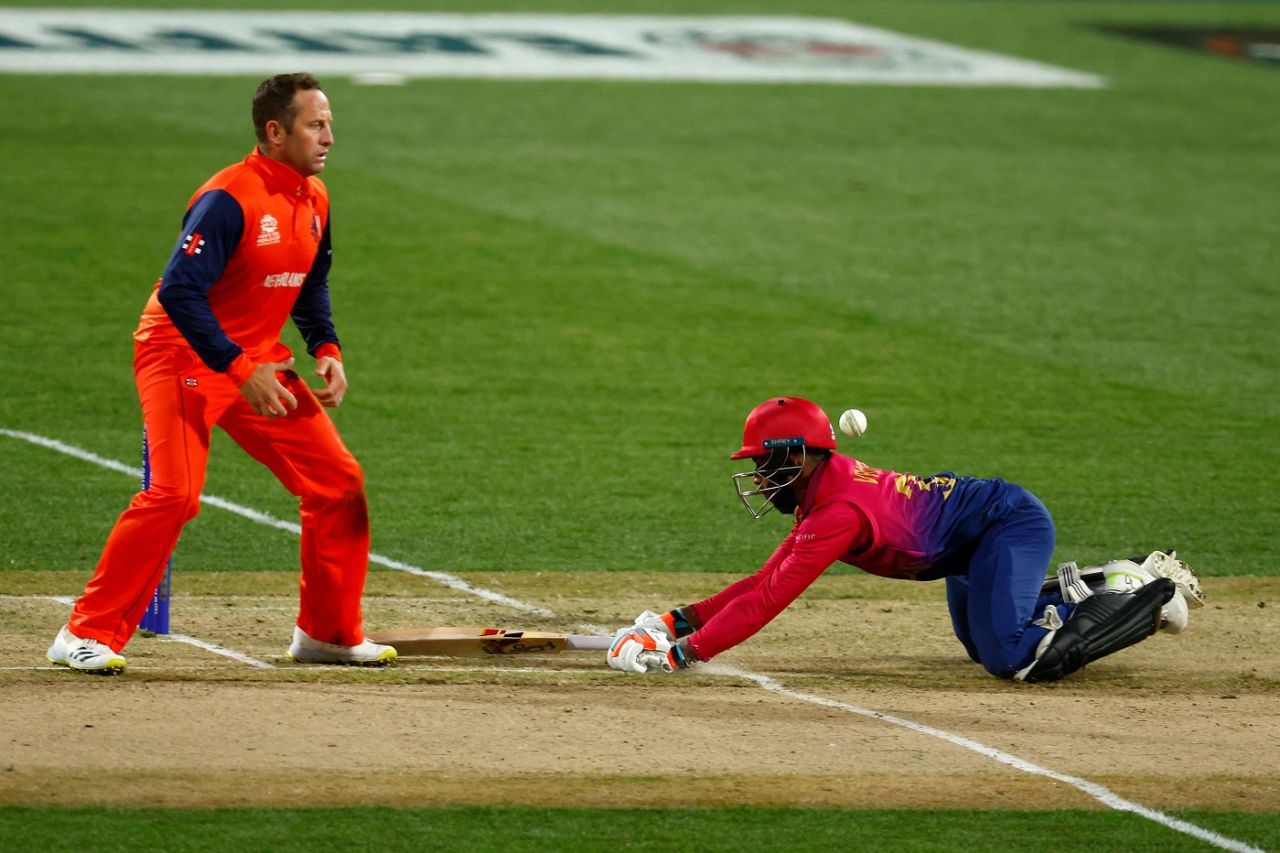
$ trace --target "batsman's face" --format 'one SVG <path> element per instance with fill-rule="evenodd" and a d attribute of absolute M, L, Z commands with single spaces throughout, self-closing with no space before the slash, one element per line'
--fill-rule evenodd
<path fill-rule="evenodd" d="M 295 93 L 294 102 L 297 114 L 291 127 L 281 129 L 279 155 L 280 160 L 305 176 L 316 175 L 323 171 L 326 165 L 328 152 L 334 141 L 332 126 L 333 118 L 326 95 L 321 90 L 303 90 Z"/>
<path fill-rule="evenodd" d="M 756 467 L 755 483 L 760 491 L 767 496 L 768 501 L 779 511 L 784 514 L 793 514 L 799 504 L 791 487 L 803 470 L 803 461 L 791 453 L 779 460 L 768 455 L 753 457 Z"/>
<path fill-rule="evenodd" d="M 755 465 L 754 482 L 761 489 L 776 488 L 793 483 L 803 466 L 803 457 L 796 453 L 784 452 L 776 448 L 772 453 L 759 455 L 751 458 Z"/>
<path fill-rule="evenodd" d="M 792 486 L 803 472 L 805 460 L 803 454 L 790 453 L 778 447 L 769 454 L 763 454 L 752 458 L 755 467 L 752 471 L 735 474 L 733 478 L 738 496 L 753 517 L 759 518 L 770 509 L 776 509 L 785 514 L 793 514 L 798 504 Z"/>

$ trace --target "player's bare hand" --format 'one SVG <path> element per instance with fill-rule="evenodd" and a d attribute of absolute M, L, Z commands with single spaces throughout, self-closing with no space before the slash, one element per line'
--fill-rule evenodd
<path fill-rule="evenodd" d="M 335 408 L 341 404 L 347 390 L 347 382 L 343 365 L 341 361 L 331 356 L 323 356 L 317 359 L 315 373 L 325 381 L 324 387 L 315 391 L 315 396 L 324 407 Z"/>
<path fill-rule="evenodd" d="M 291 369 L 295 360 L 291 357 L 287 361 L 274 363 L 268 362 L 256 365 L 254 371 L 240 388 L 240 392 L 256 413 L 270 417 L 284 417 L 291 411 L 297 408 L 297 401 L 294 395 L 281 383 L 277 374 Z"/>

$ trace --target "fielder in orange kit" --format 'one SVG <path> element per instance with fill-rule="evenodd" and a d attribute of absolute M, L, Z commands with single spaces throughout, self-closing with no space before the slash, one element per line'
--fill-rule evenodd
<path fill-rule="evenodd" d="M 111 532 L 95 572 L 47 653 L 52 662 L 85 672 L 120 673 L 127 665 L 121 653 L 146 610 L 184 525 L 198 513 L 213 425 L 219 426 L 299 498 L 302 533 L 300 607 L 289 655 L 299 662 L 382 665 L 396 659 L 395 649 L 367 641 L 362 630 L 361 601 L 368 565 L 369 525 L 362 471 L 324 410 L 341 405 L 347 386 L 339 341 L 332 322 L 328 286 L 331 252 L 328 193 L 319 178 L 333 142 L 332 113 L 319 83 L 307 73 L 269 77 L 255 92 L 252 109 L 257 145 L 245 159 L 220 171 L 197 190 L 188 204 L 181 237 L 135 331 L 134 371 L 149 443 L 151 486 L 136 495 Z M 293 370 L 293 354 L 279 339 L 286 320 L 293 318 L 324 386 L 313 392 Z"/>

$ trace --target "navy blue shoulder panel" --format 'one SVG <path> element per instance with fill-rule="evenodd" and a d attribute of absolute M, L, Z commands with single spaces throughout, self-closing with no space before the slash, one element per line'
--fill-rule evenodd
<path fill-rule="evenodd" d="M 209 304 L 207 293 L 223 272 L 243 233 L 245 215 L 236 199 L 224 190 L 214 189 L 202 194 L 184 215 L 183 232 L 164 271 L 158 295 L 159 301 L 173 322 L 203 361 L 214 371 L 224 372 L 242 351 L 223 331 Z"/>

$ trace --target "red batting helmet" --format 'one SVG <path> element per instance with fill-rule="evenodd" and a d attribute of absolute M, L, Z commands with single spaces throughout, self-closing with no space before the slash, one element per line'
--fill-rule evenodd
<path fill-rule="evenodd" d="M 753 457 L 768 453 L 776 447 L 805 447 L 832 450 L 837 449 L 834 430 L 826 413 L 812 401 L 797 397 L 777 397 L 764 402 L 750 412 L 745 422 L 742 448 L 729 458 L 736 459 Z"/>

